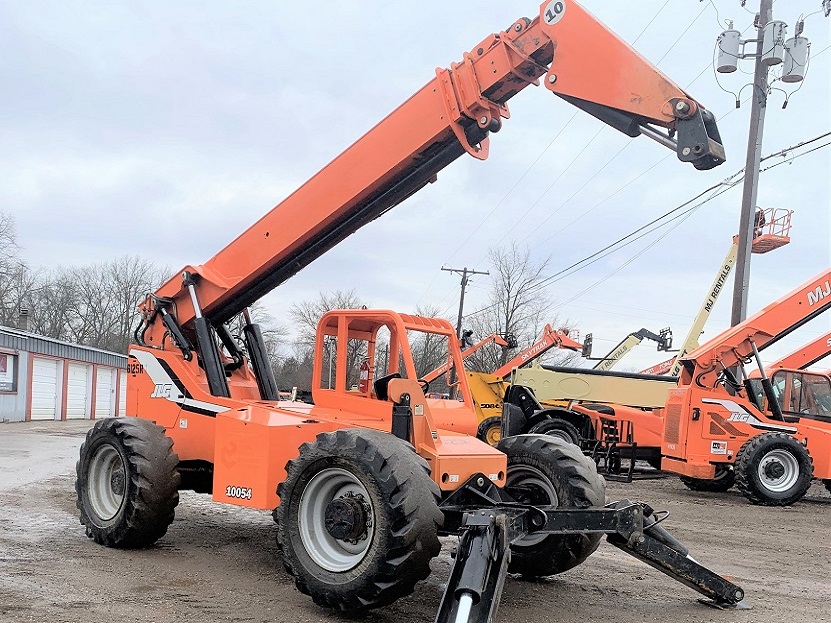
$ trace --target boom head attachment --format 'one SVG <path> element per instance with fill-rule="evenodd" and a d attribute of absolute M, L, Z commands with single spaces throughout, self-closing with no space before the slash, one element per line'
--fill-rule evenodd
<path fill-rule="evenodd" d="M 564 99 L 631 137 L 636 137 L 642 134 L 675 150 L 680 161 L 692 163 L 696 169 L 708 170 L 725 162 L 725 153 L 714 116 L 626 43 L 573 0 L 551 0 L 541 4 L 540 21 L 543 32 L 554 42 L 554 57 L 544 81 L 545 87 Z M 666 134 L 652 126 L 667 128 Z"/>

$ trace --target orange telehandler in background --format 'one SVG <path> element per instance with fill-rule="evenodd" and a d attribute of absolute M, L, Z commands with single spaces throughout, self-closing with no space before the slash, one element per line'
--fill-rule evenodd
<path fill-rule="evenodd" d="M 804 370 L 818 362 L 831 354 L 831 332 L 828 332 L 775 361 L 767 366 L 767 370 L 784 369 L 789 369 Z"/>
<path fill-rule="evenodd" d="M 518 347 L 518 343 L 516 337 L 511 333 L 506 334 L 492 333 L 485 338 L 474 344 L 467 342 L 469 341 L 473 331 L 463 331 L 462 336 L 462 343 L 468 347 L 461 352 L 463 361 L 489 344 L 495 344 L 506 350 L 514 349 Z M 440 377 L 454 369 L 454 363 L 450 357 L 444 363 L 420 377 L 429 383 L 433 382 Z M 452 384 L 448 381 L 448 385 Z"/>
<path fill-rule="evenodd" d="M 247 307 L 342 240 L 434 180 L 439 171 L 464 153 L 486 159 L 490 133 L 500 129 L 509 99 L 542 77 L 546 88 L 632 137 L 642 133 L 677 151 L 679 158 L 705 170 L 725 159 L 713 116 L 572 0 L 544 1 L 534 19 L 519 19 L 502 32 L 487 37 L 448 69 L 440 69 L 424 87 L 204 265 L 185 267 L 139 305 L 143 317 L 130 352 L 126 418 L 98 420 L 81 447 L 76 486 L 79 515 L 90 539 L 111 547 L 146 547 L 162 536 L 173 519 L 180 487 L 211 493 L 216 502 L 274 511 L 283 563 L 299 589 L 321 605 L 344 611 L 359 611 L 392 603 L 430 573 L 430 559 L 440 552 L 439 535 L 459 535 L 458 551 L 436 621 L 446 622 L 492 621 L 508 570 L 532 577 L 562 572 L 585 561 L 606 533 L 610 542 L 718 602 L 729 606 L 743 599 L 742 589 L 694 561 L 646 505 L 626 501 L 605 505 L 604 482 L 576 447 L 542 435 L 507 437 L 494 449 L 474 437 L 477 421 L 466 384 L 460 386 L 463 401 L 427 400 L 414 368 L 407 336 L 418 331 L 444 336 L 458 370 L 463 368 L 457 339 L 449 323 L 385 311 L 343 310 L 326 314 L 319 323 L 315 352 L 314 405 L 281 403 L 258 325 L 251 323 Z M 382 334 L 389 340 L 389 369 L 378 375 L 370 368 L 355 390 L 346 387 L 348 342 L 361 339 L 372 354 Z M 335 387 L 321 387 L 323 339 L 336 340 Z M 242 314 L 244 325 L 240 342 L 228 330 L 228 322 Z"/>
<path fill-rule="evenodd" d="M 831 386 L 827 377 L 796 370 L 777 369 L 773 379 L 767 377 L 761 361 L 760 350 L 773 344 L 831 307 L 831 273 L 829 269 L 734 327 L 722 333 L 684 357 L 678 387 L 672 391 L 663 413 L 664 429 L 662 468 L 682 475 L 705 488 L 726 490 L 735 481 L 742 493 L 753 503 L 768 505 L 789 505 L 803 497 L 814 477 L 824 480 L 827 487 L 831 478 Z M 744 372 L 744 364 L 756 361 L 760 378 L 752 379 Z"/>

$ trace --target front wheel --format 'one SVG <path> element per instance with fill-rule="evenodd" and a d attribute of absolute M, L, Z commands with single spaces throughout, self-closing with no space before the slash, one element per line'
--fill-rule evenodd
<path fill-rule="evenodd" d="M 689 489 L 693 491 L 706 492 L 726 492 L 734 486 L 736 480 L 735 471 L 732 465 L 717 465 L 715 469 L 715 475 L 713 479 L 703 479 L 684 476 L 679 477 L 682 483 Z"/>
<path fill-rule="evenodd" d="M 810 487 L 813 475 L 812 460 L 806 448 L 790 435 L 778 432 L 768 432 L 753 437 L 742 446 L 737 455 L 735 466 L 738 488 L 749 501 L 755 504 L 771 506 L 786 506 L 794 503 L 803 497 Z"/>
<path fill-rule="evenodd" d="M 601 507 L 605 504 L 605 482 L 597 473 L 595 463 L 583 455 L 576 445 L 544 435 L 520 435 L 502 439 L 497 448 L 506 454 L 508 459 L 505 490 L 517 501 L 524 504 L 578 508 Z M 571 535 L 529 535 L 512 544 L 509 571 L 528 577 L 539 577 L 561 573 L 581 564 L 598 548 L 602 534 L 575 534 Z"/>
<path fill-rule="evenodd" d="M 554 417 L 542 421 L 534 425 L 529 431 L 530 434 L 544 434 L 574 444 L 579 445 L 581 437 L 577 427 L 562 418 Z"/>
<path fill-rule="evenodd" d="M 493 417 L 487 418 L 480 423 L 477 430 L 477 438 L 482 441 L 492 446 L 496 446 L 501 441 L 501 429 L 502 419 L 499 415 Z"/>
<path fill-rule="evenodd" d="M 288 463 L 286 480 L 279 485 L 280 505 L 277 510 L 278 538 L 286 570 L 294 577 L 297 588 L 322 606 L 353 612 L 385 605 L 412 592 L 415 583 L 430 574 L 430 561 L 441 549 L 436 531 L 444 518 L 438 507 L 439 489 L 430 477 L 426 462 L 414 452 L 413 447 L 390 434 L 372 430 L 343 429 L 318 435 L 315 442 L 302 444 L 299 457 Z"/>
<path fill-rule="evenodd" d="M 130 417 L 99 420 L 88 432 L 80 450 L 80 457 L 76 467 L 76 505 L 80 512 L 80 521 L 86 528 L 87 535 L 98 543 L 109 547 L 126 548 L 148 547 L 165 534 L 174 517 L 174 510 L 179 501 L 178 490 L 180 476 L 177 469 L 178 457 L 172 450 L 173 442 L 164 432 L 163 428 L 147 420 Z"/>

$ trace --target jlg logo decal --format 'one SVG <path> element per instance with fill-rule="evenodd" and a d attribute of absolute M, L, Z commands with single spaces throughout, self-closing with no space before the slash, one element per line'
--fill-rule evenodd
<path fill-rule="evenodd" d="M 174 385 L 170 384 L 156 384 L 154 390 L 151 394 L 151 398 L 160 398 L 169 399 L 178 398 L 178 392 L 174 392 Z"/>

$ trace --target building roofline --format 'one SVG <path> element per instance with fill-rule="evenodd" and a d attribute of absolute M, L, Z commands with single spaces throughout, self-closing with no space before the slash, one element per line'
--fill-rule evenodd
<path fill-rule="evenodd" d="M 31 338 L 80 349 L 114 356 L 127 358 L 128 354 L 115 352 L 65 341 L 50 337 L 30 332 L 23 331 L 19 329 L 0 325 L 0 333 L 4 333 L 26 339 Z"/>

